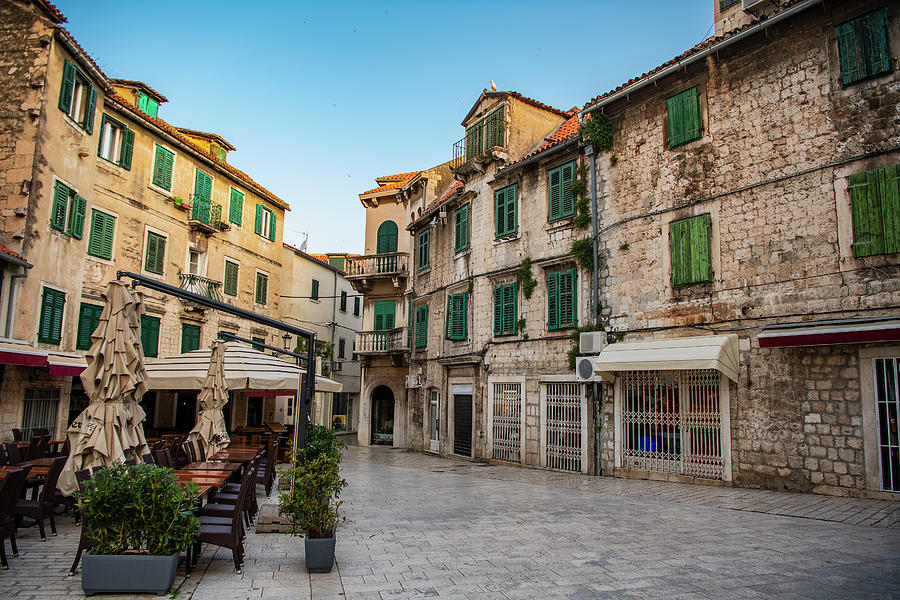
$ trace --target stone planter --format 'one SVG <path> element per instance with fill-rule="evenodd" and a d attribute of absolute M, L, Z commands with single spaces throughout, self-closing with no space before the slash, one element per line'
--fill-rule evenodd
<path fill-rule="evenodd" d="M 313 538 L 305 537 L 305 558 L 307 569 L 310 573 L 326 573 L 331 571 L 334 562 L 335 540 L 335 536 L 327 538 Z"/>
<path fill-rule="evenodd" d="M 174 581 L 179 558 L 179 553 L 161 556 L 135 554 L 129 555 L 97 555 L 87 552 L 82 559 L 82 587 L 87 596 L 100 592 L 143 593 L 167 594 Z"/>

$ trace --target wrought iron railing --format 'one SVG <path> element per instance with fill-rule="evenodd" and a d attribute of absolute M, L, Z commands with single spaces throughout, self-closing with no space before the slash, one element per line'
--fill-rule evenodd
<path fill-rule="evenodd" d="M 222 296 L 220 290 L 222 282 L 197 275 L 188 273 L 182 273 L 179 275 L 180 281 L 180 288 L 205 297 L 214 300 L 222 301 Z"/>
<path fill-rule="evenodd" d="M 455 169 L 466 161 L 466 144 L 465 146 L 466 139 L 464 138 L 453 144 L 453 150 L 452 159 L 450 165 L 450 169 Z"/>
<path fill-rule="evenodd" d="M 221 215 L 221 205 L 217 203 L 213 203 L 207 200 L 194 198 L 190 219 L 193 221 L 198 221 L 213 228 L 220 229 L 222 224 Z"/>
<path fill-rule="evenodd" d="M 345 272 L 348 277 L 393 276 L 400 274 L 406 274 L 408 270 L 408 253 L 395 252 L 355 257 L 348 257 L 345 264 Z"/>
<path fill-rule="evenodd" d="M 466 137 L 453 144 L 453 152 L 450 167 L 455 168 L 475 157 L 485 153 L 495 147 L 506 147 L 504 109 L 500 108 L 466 129 Z"/>
<path fill-rule="evenodd" d="M 408 350 L 406 330 L 406 327 L 399 327 L 394 329 L 379 331 L 367 331 L 357 332 L 356 337 L 356 348 L 355 352 L 358 354 L 373 354 L 397 352 Z"/>

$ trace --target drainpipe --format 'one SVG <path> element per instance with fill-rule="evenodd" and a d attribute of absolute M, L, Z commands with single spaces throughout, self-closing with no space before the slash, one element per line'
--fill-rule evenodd
<path fill-rule="evenodd" d="M 598 315 L 599 299 L 598 238 L 598 222 L 596 188 L 596 156 L 593 146 L 589 145 L 585 150 L 589 160 L 591 208 L 592 234 L 592 256 L 593 260 L 592 281 L 593 285 L 591 303 L 592 316 L 590 321 L 594 326 L 598 325 L 600 320 Z M 592 396 L 593 400 L 595 425 L 594 430 L 595 454 L 595 473 L 601 476 L 600 451 L 600 431 L 599 427 L 600 421 L 600 387 L 595 381 L 592 385 Z"/>
<path fill-rule="evenodd" d="M 10 276 L 10 281 L 8 299 L 7 313 L 5 323 L 5 331 L 4 336 L 8 338 L 12 337 L 11 327 L 16 285 L 16 280 L 25 278 L 28 273 L 24 273 L 20 274 L 14 274 Z"/>

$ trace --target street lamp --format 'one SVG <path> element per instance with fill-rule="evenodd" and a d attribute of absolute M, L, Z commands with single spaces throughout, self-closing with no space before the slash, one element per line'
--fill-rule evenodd
<path fill-rule="evenodd" d="M 290 349 L 291 335 L 288 333 L 286 333 L 282 336 L 283 340 L 283 347 L 286 351 Z"/>

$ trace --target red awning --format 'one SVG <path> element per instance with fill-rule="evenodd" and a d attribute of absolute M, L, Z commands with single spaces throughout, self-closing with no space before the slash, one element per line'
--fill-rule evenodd
<path fill-rule="evenodd" d="M 900 341 L 900 317 L 873 317 L 871 318 L 815 321 L 764 326 L 758 337 L 759 347 L 791 347 Z"/>
<path fill-rule="evenodd" d="M 46 366 L 48 354 L 47 352 L 33 347 L 23 341 L 9 339 L 0 341 L 0 364 L 31 366 Z"/>
<path fill-rule="evenodd" d="M 49 374 L 55 376 L 79 376 L 83 370 L 85 370 L 87 365 L 85 359 L 81 356 L 77 355 L 61 354 L 50 352 L 48 358 Z"/>

